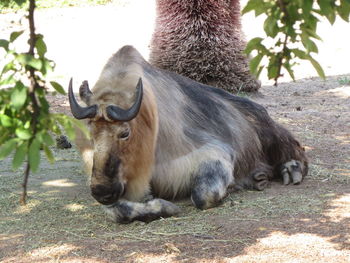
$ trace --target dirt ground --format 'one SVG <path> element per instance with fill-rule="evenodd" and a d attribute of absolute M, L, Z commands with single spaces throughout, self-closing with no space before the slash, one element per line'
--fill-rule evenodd
<path fill-rule="evenodd" d="M 320 49 L 333 44 L 335 49 L 320 58 L 325 64 L 325 69 L 328 76 L 326 82 L 311 76 L 315 73 L 303 64 L 298 70 L 303 78 L 291 83 L 286 79 L 278 87 L 270 86 L 268 82 L 262 79 L 264 85 L 258 94 L 249 97 L 265 106 L 273 118 L 291 130 L 305 147 L 310 161 L 310 174 L 301 185 L 285 186 L 275 183 L 263 192 L 253 191 L 242 191 L 231 194 L 220 207 L 202 211 L 196 210 L 187 199 L 177 203 L 183 211 L 179 216 L 147 223 L 136 222 L 126 225 L 121 225 L 108 221 L 98 204 L 89 194 L 79 156 L 75 149 L 61 150 L 54 149 L 57 162 L 51 166 L 43 156 L 40 171 L 30 177 L 28 206 L 21 207 L 18 203 L 23 170 L 12 171 L 10 158 L 0 162 L 0 262 L 218 262 L 350 262 L 350 79 L 349 68 L 344 67 L 348 55 L 346 42 L 334 42 L 335 36 L 329 41 L 325 40 Z M 38 20 L 46 22 L 39 27 L 47 38 L 51 54 L 58 64 L 56 73 L 51 78 L 65 82 L 73 73 L 77 83 L 88 77 L 93 83 L 107 57 L 125 42 L 135 45 L 146 57 L 148 40 L 152 31 L 152 5 L 136 6 L 132 0 L 119 5 L 105 7 L 39 11 Z M 134 15 L 142 20 L 126 29 L 120 24 L 117 38 L 110 28 L 98 32 L 99 24 L 118 23 L 118 19 L 135 19 Z M 0 39 L 13 28 L 21 26 L 10 22 L 15 15 L 0 15 Z M 62 95 L 51 100 L 53 111 L 67 112 L 67 99 Z M 137 29 L 141 22 L 146 26 L 138 36 L 126 34 Z M 334 28 L 334 32 L 344 27 L 342 23 Z M 101 42 L 102 34 L 109 41 Z M 149 9 L 147 16 L 141 14 Z M 74 31 L 83 27 L 83 32 Z M 86 63 L 87 59 L 94 63 Z M 254 28 L 248 34 L 253 34 Z"/>

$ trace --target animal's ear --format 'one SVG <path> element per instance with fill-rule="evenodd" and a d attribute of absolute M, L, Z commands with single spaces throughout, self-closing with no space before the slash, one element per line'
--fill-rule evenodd
<path fill-rule="evenodd" d="M 88 105 L 90 105 L 90 101 L 92 94 L 91 90 L 90 92 L 88 81 L 85 80 L 81 85 L 79 91 L 80 98 Z"/>

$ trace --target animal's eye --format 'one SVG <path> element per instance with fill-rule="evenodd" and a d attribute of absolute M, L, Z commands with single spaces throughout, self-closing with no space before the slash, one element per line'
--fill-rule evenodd
<path fill-rule="evenodd" d="M 129 130 L 126 130 L 122 132 L 118 135 L 119 139 L 125 140 L 129 138 L 130 132 Z"/>

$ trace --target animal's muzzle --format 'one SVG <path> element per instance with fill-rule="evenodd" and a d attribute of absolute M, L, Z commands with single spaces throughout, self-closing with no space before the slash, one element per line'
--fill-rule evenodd
<path fill-rule="evenodd" d="M 104 205 L 110 205 L 116 202 L 124 193 L 125 188 L 123 184 L 118 182 L 119 183 L 113 183 L 112 185 L 108 186 L 103 185 L 99 184 L 91 186 L 91 195 L 100 203 Z"/>

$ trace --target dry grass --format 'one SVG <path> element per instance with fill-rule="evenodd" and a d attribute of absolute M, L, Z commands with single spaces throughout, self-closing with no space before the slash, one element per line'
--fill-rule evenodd
<path fill-rule="evenodd" d="M 82 239 L 96 239 L 102 242 L 113 240 L 125 241 L 129 242 L 166 240 L 172 237 L 185 235 L 201 237 L 215 233 L 215 226 L 208 219 L 216 217 L 228 217 L 230 222 L 249 221 L 258 222 L 263 219 L 295 216 L 301 214 L 318 214 L 322 212 L 323 205 L 331 197 L 322 192 L 305 192 L 303 188 L 295 187 L 287 187 L 282 191 L 283 186 L 277 184 L 263 192 L 251 191 L 241 191 L 230 195 L 220 207 L 204 211 L 196 210 L 189 201 L 180 201 L 179 204 L 183 211 L 180 217 L 175 217 L 152 222 L 148 224 L 137 222 L 127 225 L 117 225 L 107 219 L 98 205 L 89 195 L 85 179 L 81 172 L 79 158 L 75 150 L 56 150 L 57 160 L 54 165 L 48 164 L 44 158 L 42 162 L 42 167 L 38 173 L 31 175 L 29 186 L 29 198 L 27 206 L 20 206 L 18 202 L 22 172 L 12 172 L 9 159 L 1 162 L 0 181 L 0 233 L 4 236 L 21 234 L 21 247 L 24 251 L 28 251 L 59 242 L 70 243 L 77 242 Z M 317 165 L 313 165 L 311 172 L 312 180 L 333 179 L 328 171 Z"/>

